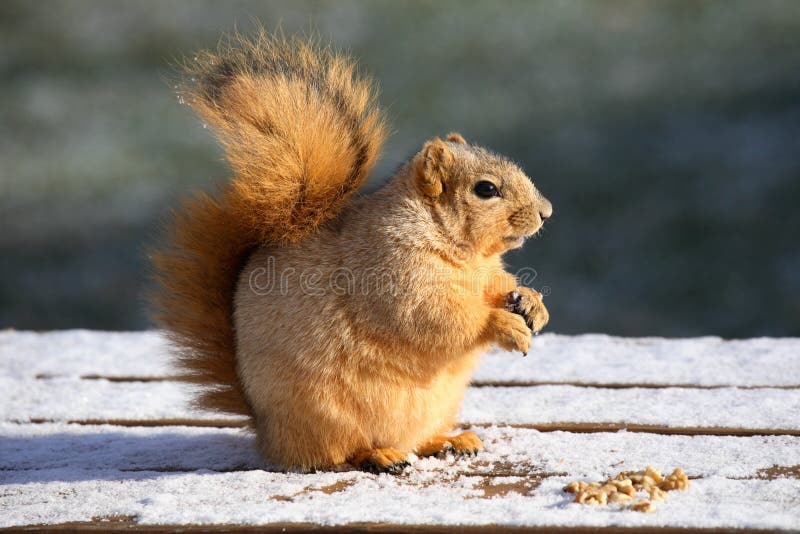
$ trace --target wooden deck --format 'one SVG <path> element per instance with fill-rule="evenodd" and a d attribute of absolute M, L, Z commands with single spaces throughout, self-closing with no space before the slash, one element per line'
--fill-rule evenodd
<path fill-rule="evenodd" d="M 756 340 L 729 342 L 708 338 L 694 340 L 618 339 L 601 336 L 538 336 L 528 357 L 498 352 L 486 355 L 466 396 L 460 418 L 462 427 L 474 429 L 485 441 L 486 451 L 474 458 L 416 459 L 401 476 L 373 475 L 346 469 L 314 474 L 282 473 L 263 465 L 253 452 L 245 420 L 190 409 L 187 388 L 169 368 L 163 341 L 154 333 L 123 334 L 72 332 L 41 334 L 0 332 L 0 386 L 5 394 L 0 419 L 0 526 L 13 530 L 54 530 L 241 531 L 479 532 L 532 531 L 595 532 L 623 528 L 638 532 L 800 530 L 800 340 Z M 694 482 L 687 492 L 675 492 L 651 514 L 575 504 L 561 488 L 572 480 L 599 480 L 623 470 L 642 470 L 647 464 L 666 470 L 681 466 Z"/>

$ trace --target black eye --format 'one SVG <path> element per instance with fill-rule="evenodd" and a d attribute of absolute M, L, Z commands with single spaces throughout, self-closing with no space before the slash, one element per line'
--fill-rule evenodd
<path fill-rule="evenodd" d="M 475 185 L 474 189 L 474 193 L 479 197 L 488 199 L 494 197 L 500 197 L 500 192 L 497 188 L 492 182 L 486 181 L 480 181 Z"/>

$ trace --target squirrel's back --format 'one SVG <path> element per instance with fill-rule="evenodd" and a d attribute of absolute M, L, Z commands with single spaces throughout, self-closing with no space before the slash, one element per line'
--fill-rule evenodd
<path fill-rule="evenodd" d="M 158 286 L 151 296 L 157 324 L 165 329 L 178 351 L 179 362 L 190 380 L 209 386 L 197 401 L 201 407 L 246 415 L 250 414 L 236 371 L 233 299 L 239 272 L 253 248 L 265 243 L 284 244 L 300 240 L 337 215 L 348 198 L 363 184 L 376 160 L 385 135 L 382 113 L 375 107 L 375 92 L 370 80 L 356 76 L 354 64 L 347 58 L 302 40 L 271 37 L 262 32 L 252 40 L 236 37 L 215 52 L 201 52 L 185 65 L 185 81 L 180 87 L 181 97 L 214 129 L 232 169 L 232 178 L 215 193 L 200 193 L 185 201 L 168 226 L 168 243 L 151 254 Z"/>

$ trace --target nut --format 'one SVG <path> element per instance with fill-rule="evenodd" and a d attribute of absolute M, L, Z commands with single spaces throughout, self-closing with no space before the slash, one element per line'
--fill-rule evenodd
<path fill-rule="evenodd" d="M 670 475 L 666 477 L 660 485 L 660 489 L 665 491 L 676 490 L 686 490 L 691 485 L 688 477 L 681 468 L 676 468 Z"/>
<path fill-rule="evenodd" d="M 656 486 L 652 486 L 647 488 L 648 493 L 651 501 L 662 502 L 666 499 L 667 495 L 665 491 Z"/>
<path fill-rule="evenodd" d="M 617 492 L 612 494 L 608 498 L 608 502 L 611 503 L 625 502 L 633 499 L 633 496 L 627 494 L 622 492 Z"/>
<path fill-rule="evenodd" d="M 563 488 L 564 491 L 570 493 L 578 493 L 586 488 L 588 484 L 582 481 L 576 481 L 569 484 Z"/>
<path fill-rule="evenodd" d="M 599 487 L 599 491 L 601 491 L 608 495 L 612 493 L 617 493 L 618 489 L 615 485 L 610 483 L 605 483 L 600 489 Z"/>
<path fill-rule="evenodd" d="M 655 511 L 655 509 L 650 501 L 646 499 L 641 500 L 637 501 L 628 506 L 630 510 L 643 513 L 651 513 Z"/>
<path fill-rule="evenodd" d="M 618 488 L 618 490 L 625 487 L 632 487 L 632 483 L 630 479 L 624 478 L 626 479 L 621 479 L 618 477 L 615 478 L 610 480 L 610 483 L 614 485 Z"/>
<path fill-rule="evenodd" d="M 627 502 L 633 500 L 636 495 L 637 491 L 647 491 L 649 498 L 641 499 L 628 505 L 627 509 L 645 513 L 655 512 L 654 502 L 663 502 L 667 497 L 667 491 L 674 490 L 686 490 L 690 483 L 688 478 L 681 468 L 676 468 L 669 476 L 664 477 L 661 471 L 651 466 L 647 466 L 644 470 L 635 472 L 623 471 L 614 477 L 602 482 L 591 482 L 575 481 L 564 487 L 564 491 L 575 494 L 574 502 L 593 506 Z"/>
<path fill-rule="evenodd" d="M 578 492 L 573 502 L 592 505 L 603 505 L 607 504 L 608 494 L 600 488 L 592 486 L 588 486 L 579 492 Z"/>
<path fill-rule="evenodd" d="M 656 484 L 662 484 L 663 478 L 661 471 L 656 469 L 651 466 L 647 466 L 645 470 L 645 475 L 653 479 Z"/>
<path fill-rule="evenodd" d="M 603 505 L 607 504 L 608 495 L 602 491 L 598 491 L 592 493 L 587 499 L 587 504 Z"/>

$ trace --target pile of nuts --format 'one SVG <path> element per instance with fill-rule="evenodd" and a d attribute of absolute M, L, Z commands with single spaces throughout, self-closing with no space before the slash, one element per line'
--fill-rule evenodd
<path fill-rule="evenodd" d="M 668 491 L 689 489 L 690 481 L 681 468 L 676 468 L 670 475 L 663 477 L 661 471 L 647 465 L 646 470 L 634 472 L 622 471 L 615 477 L 604 482 L 587 483 L 582 481 L 569 483 L 563 490 L 567 492 L 576 494 L 573 502 L 591 505 L 605 505 L 613 503 L 629 503 L 625 508 L 640 512 L 649 513 L 655 511 L 652 502 L 662 502 L 666 499 Z M 649 497 L 634 500 L 639 492 L 646 492 Z"/>

